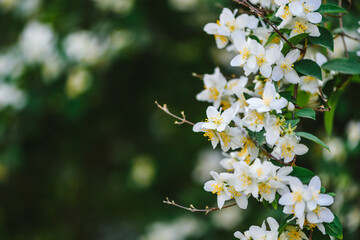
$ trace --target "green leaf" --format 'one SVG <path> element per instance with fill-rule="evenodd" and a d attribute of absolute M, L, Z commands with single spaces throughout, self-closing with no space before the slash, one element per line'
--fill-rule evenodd
<path fill-rule="evenodd" d="M 321 186 L 321 188 L 320 192 L 324 194 L 326 191 L 325 187 Z"/>
<path fill-rule="evenodd" d="M 295 223 L 295 219 L 291 220 L 293 221 L 289 221 L 292 217 L 293 219 L 293 215 L 288 215 L 287 217 L 282 220 L 279 226 L 279 231 L 278 229 L 279 235 L 280 236 L 281 234 L 285 229 L 288 225 Z"/>
<path fill-rule="evenodd" d="M 330 223 L 323 223 L 324 225 L 326 234 L 327 234 L 334 237 L 341 239 L 343 238 L 343 234 L 342 225 L 338 217 L 334 214 L 334 221 Z"/>
<path fill-rule="evenodd" d="M 269 37 L 265 44 L 265 46 L 272 42 L 276 37 L 279 37 L 278 33 L 274 32 L 269 36 Z"/>
<path fill-rule="evenodd" d="M 310 93 L 303 91 L 298 91 L 298 93 L 296 101 L 297 105 L 299 105 L 301 107 L 306 107 L 308 104 L 310 96 Z"/>
<path fill-rule="evenodd" d="M 249 135 L 258 145 L 262 145 L 265 139 L 265 129 L 262 130 L 258 132 L 253 132 L 249 130 L 248 131 Z"/>
<path fill-rule="evenodd" d="M 253 97 L 254 96 L 249 95 L 248 93 L 244 92 L 243 94 L 246 100 Z"/>
<path fill-rule="evenodd" d="M 296 35 L 289 39 L 287 40 L 294 45 L 296 45 L 302 42 L 309 34 L 307 33 L 304 33 Z M 289 52 L 291 48 L 289 44 L 287 43 L 285 43 L 281 51 L 283 55 L 285 55 Z"/>
<path fill-rule="evenodd" d="M 341 7 L 335 4 L 322 4 L 318 10 L 318 12 L 322 14 L 329 13 L 347 13 L 347 11 Z"/>
<path fill-rule="evenodd" d="M 313 172 L 305 168 L 299 167 L 293 167 L 293 171 L 289 174 L 292 176 L 296 177 L 300 179 L 302 183 L 306 184 L 310 182 L 310 180 L 316 175 Z"/>
<path fill-rule="evenodd" d="M 329 235 L 325 235 L 320 232 L 316 227 L 313 231 L 312 238 L 312 239 L 317 240 L 330 240 L 330 236 Z"/>
<path fill-rule="evenodd" d="M 308 38 L 311 43 L 314 44 L 326 47 L 327 48 L 332 51 L 333 51 L 334 45 L 333 36 L 331 32 L 327 29 L 323 27 L 319 26 L 320 36 L 318 37 L 310 37 Z"/>
<path fill-rule="evenodd" d="M 294 67 L 298 72 L 303 74 L 306 75 L 312 76 L 321 80 L 322 80 L 322 74 L 320 66 L 314 61 L 313 61 L 309 59 L 304 59 L 294 63 Z"/>
<path fill-rule="evenodd" d="M 312 141 L 319 144 L 320 145 L 325 148 L 330 152 L 330 150 L 328 146 L 321 140 L 312 134 L 311 133 L 303 132 L 296 132 L 295 134 L 298 136 L 303 137 Z"/>
<path fill-rule="evenodd" d="M 351 74 L 349 75 L 356 74 L 360 74 L 360 63 L 354 58 L 338 58 L 329 61 L 322 65 L 322 68 L 330 71 L 331 70 L 341 73 L 346 74 Z"/>
<path fill-rule="evenodd" d="M 325 112 L 324 117 L 324 123 L 325 129 L 329 137 L 330 135 L 331 137 L 333 127 L 334 117 L 334 112 L 335 114 L 337 104 L 343 91 L 343 88 L 340 89 L 332 94 L 329 99 L 328 102 L 329 107 L 331 108 L 330 111 Z"/>
<path fill-rule="evenodd" d="M 249 38 L 250 38 L 257 41 L 257 42 L 261 44 L 261 43 L 260 39 L 256 36 L 254 35 L 250 35 Z"/>
<path fill-rule="evenodd" d="M 300 119 L 289 119 L 291 120 L 286 120 L 285 123 L 285 127 L 288 127 L 289 125 L 290 123 L 292 128 L 294 127 L 299 123 Z"/>
<path fill-rule="evenodd" d="M 277 200 L 274 200 L 271 204 L 274 209 L 277 210 L 278 204 Z"/>
<path fill-rule="evenodd" d="M 283 91 L 285 92 L 281 92 L 278 94 L 282 97 L 284 97 L 287 101 L 291 101 L 292 92 L 290 91 Z"/>
<path fill-rule="evenodd" d="M 315 120 L 316 119 L 315 116 L 315 111 L 313 109 L 305 108 L 306 109 L 302 109 L 296 112 L 295 111 L 295 116 L 299 117 L 308 118 Z"/>
<path fill-rule="evenodd" d="M 325 193 L 328 195 L 334 197 L 336 196 L 336 194 L 332 192 L 328 193 Z"/>

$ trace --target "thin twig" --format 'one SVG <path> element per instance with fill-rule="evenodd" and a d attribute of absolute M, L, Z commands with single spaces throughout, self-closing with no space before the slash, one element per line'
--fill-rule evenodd
<path fill-rule="evenodd" d="M 358 41 L 360 42 L 360 38 L 354 37 L 349 35 L 344 32 L 340 33 L 334 36 L 336 37 L 333 38 L 337 38 L 339 36 L 343 35 L 343 36 L 353 40 Z"/>
<path fill-rule="evenodd" d="M 322 105 L 320 107 L 319 105 L 317 109 L 313 109 L 313 108 L 311 109 L 317 112 L 327 112 L 331 110 L 331 107 L 329 106 L 326 107 Z M 295 106 L 294 104 L 295 108 L 299 109 L 303 109 L 305 108 L 301 107 L 300 106 L 295 104 Z"/>
<path fill-rule="evenodd" d="M 188 211 L 195 212 L 204 212 L 205 214 L 206 215 L 211 212 L 216 211 L 221 209 L 217 207 L 215 207 L 209 208 L 207 205 L 205 209 L 199 209 L 195 208 L 191 203 L 189 208 L 178 204 L 173 200 L 171 202 L 167 196 L 166 200 L 163 201 L 163 203 L 171 205 Z M 236 202 L 231 204 L 223 206 L 222 209 L 228 208 L 236 205 L 237 204 Z"/>
<path fill-rule="evenodd" d="M 265 15 L 263 11 L 257 8 L 252 5 L 246 0 L 232 0 L 235 2 L 241 5 L 248 7 L 251 11 L 255 13 L 259 16 L 262 17 L 265 22 L 268 23 L 279 36 L 293 49 L 297 49 L 301 51 L 303 49 L 300 49 L 293 45 L 279 30 L 276 25 L 275 25 L 268 20 Z"/>
<path fill-rule="evenodd" d="M 342 15 L 339 19 L 339 27 L 342 29 L 341 38 L 344 46 L 345 54 L 346 57 L 349 57 L 349 54 L 345 40 L 344 34 L 343 23 Z M 339 0 L 338 3 L 339 6 L 342 7 L 342 0 Z"/>
<path fill-rule="evenodd" d="M 186 123 L 191 125 L 195 125 L 195 124 L 187 120 L 186 119 L 184 111 L 181 111 L 182 118 L 175 115 L 171 113 L 168 109 L 166 104 L 165 103 L 162 107 L 156 100 L 155 103 L 157 106 L 158 107 L 163 111 L 169 115 L 181 121 L 182 122 L 175 121 L 175 124 L 182 125 L 180 124 Z"/>
<path fill-rule="evenodd" d="M 313 230 L 311 230 L 309 236 L 309 240 L 312 240 Z"/>

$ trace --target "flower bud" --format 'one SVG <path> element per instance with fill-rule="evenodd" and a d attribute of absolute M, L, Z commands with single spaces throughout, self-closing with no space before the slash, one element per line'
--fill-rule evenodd
<path fill-rule="evenodd" d="M 287 108 L 290 112 L 294 111 L 295 109 L 295 107 L 293 103 L 289 102 Z"/>

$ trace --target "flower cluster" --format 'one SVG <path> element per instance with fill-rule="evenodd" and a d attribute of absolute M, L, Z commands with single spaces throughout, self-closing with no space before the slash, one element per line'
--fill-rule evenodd
<path fill-rule="evenodd" d="M 234 169 L 233 173 L 223 173 L 209 172 L 215 180 L 211 180 L 205 183 L 204 189 L 217 195 L 218 208 L 222 208 L 226 200 L 234 199 L 239 207 L 246 210 L 248 203 L 248 198 L 251 196 L 261 201 L 264 200 L 272 203 L 275 199 L 276 193 L 283 195 L 290 192 L 287 186 L 288 182 L 289 174 L 292 171 L 292 167 L 285 167 L 281 168 L 268 161 L 261 162 L 260 159 L 255 159 L 251 165 L 245 161 L 240 161 L 233 164 Z"/>
<path fill-rule="evenodd" d="M 218 173 L 213 171 L 209 172 L 214 179 L 205 183 L 204 189 L 217 195 L 217 204 L 219 209 L 223 208 L 226 201 L 234 200 L 239 208 L 246 209 L 250 196 L 264 203 L 278 203 L 283 206 L 283 212 L 293 217 L 288 219 L 287 225 L 279 232 L 279 224 L 271 217 L 267 219 L 268 229 L 264 221 L 262 227 L 253 226 L 243 234 L 237 231 L 234 236 L 240 239 L 308 239 L 303 229 L 312 231 L 316 228 L 325 235 L 324 223 L 334 222 L 334 214 L 326 207 L 334 203 L 331 195 L 323 194 L 319 177 L 314 176 L 306 186 L 293 170 L 296 156 L 306 154 L 309 149 L 301 142 L 301 136 L 308 136 L 295 131 L 297 124 L 303 116 L 299 111 L 296 99 L 299 90 L 312 95 L 321 94 L 317 89 L 322 86 L 322 81 L 332 76 L 323 71 L 316 75 L 299 70 L 295 66 L 305 59 L 312 64 L 321 65 L 327 61 L 326 56 L 314 49 L 307 50 L 307 42 L 303 41 L 307 36 L 320 37 L 320 31 L 317 25 L 322 19 L 322 15 L 316 11 L 321 5 L 321 0 L 274 0 L 276 1 L 253 0 L 252 3 L 259 3 L 273 11 L 280 21 L 274 30 L 261 19 L 252 15 L 244 14 L 237 15 L 237 12 L 224 8 L 217 22 L 205 24 L 204 31 L 209 34 L 214 35 L 217 47 L 234 54 L 229 66 L 240 68 L 241 76 L 228 78 L 216 67 L 213 74 L 205 74 L 202 78 L 205 89 L 196 96 L 197 100 L 210 103 L 206 111 L 206 119 L 194 125 L 193 132 L 202 132 L 215 149 L 219 144 L 225 157 L 219 163 L 227 172 Z M 290 40 L 297 35 L 298 41 Z M 293 91 L 293 97 L 286 94 Z M 241 1 L 251 6 L 248 1 Z"/>

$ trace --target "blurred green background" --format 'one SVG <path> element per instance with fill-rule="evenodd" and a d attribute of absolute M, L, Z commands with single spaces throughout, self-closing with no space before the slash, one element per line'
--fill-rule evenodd
<path fill-rule="evenodd" d="M 202 90 L 202 82 L 190 75 L 194 73 L 212 73 L 215 66 L 220 66 L 225 73 L 233 71 L 228 65 L 230 55 L 216 48 L 213 38 L 205 34 L 202 29 L 207 22 L 215 22 L 223 6 L 234 7 L 234 2 L 222 0 L 10 0 L 0 0 L 0 239 L 66 240 L 73 239 L 133 240 L 232 239 L 235 230 L 245 231 L 252 224 L 261 224 L 262 220 L 271 215 L 281 219 L 281 212 L 265 211 L 256 200 L 251 200 L 247 212 L 236 208 L 207 215 L 195 214 L 163 204 L 163 200 L 168 197 L 184 205 L 194 204 L 198 208 L 215 205 L 215 197 L 202 190 L 203 183 L 209 178 L 209 170 L 219 170 L 218 162 L 222 157 L 218 150 L 211 150 L 210 145 L 201 135 L 193 133 L 190 125 L 174 126 L 174 120 L 155 107 L 154 100 L 166 103 L 175 114 L 184 109 L 188 119 L 195 122 L 203 119 L 207 103 L 196 102 L 195 95 Z M 336 114 L 333 138 L 325 138 L 332 150 L 331 154 L 324 152 L 317 146 L 311 146 L 310 152 L 299 160 L 298 164 L 311 168 L 320 175 L 328 191 L 337 193 L 333 210 L 343 221 L 346 239 L 359 239 L 360 208 L 358 163 L 360 151 L 360 107 L 358 83 L 350 83 L 340 101 Z M 350 34 L 358 36 L 360 3 L 353 1 L 352 12 L 343 19 Z M 317 122 L 304 119 L 302 129 L 317 129 L 315 134 L 325 139 L 322 117 L 319 113 Z M 358 50 L 358 43 L 348 42 L 352 51 Z"/>

